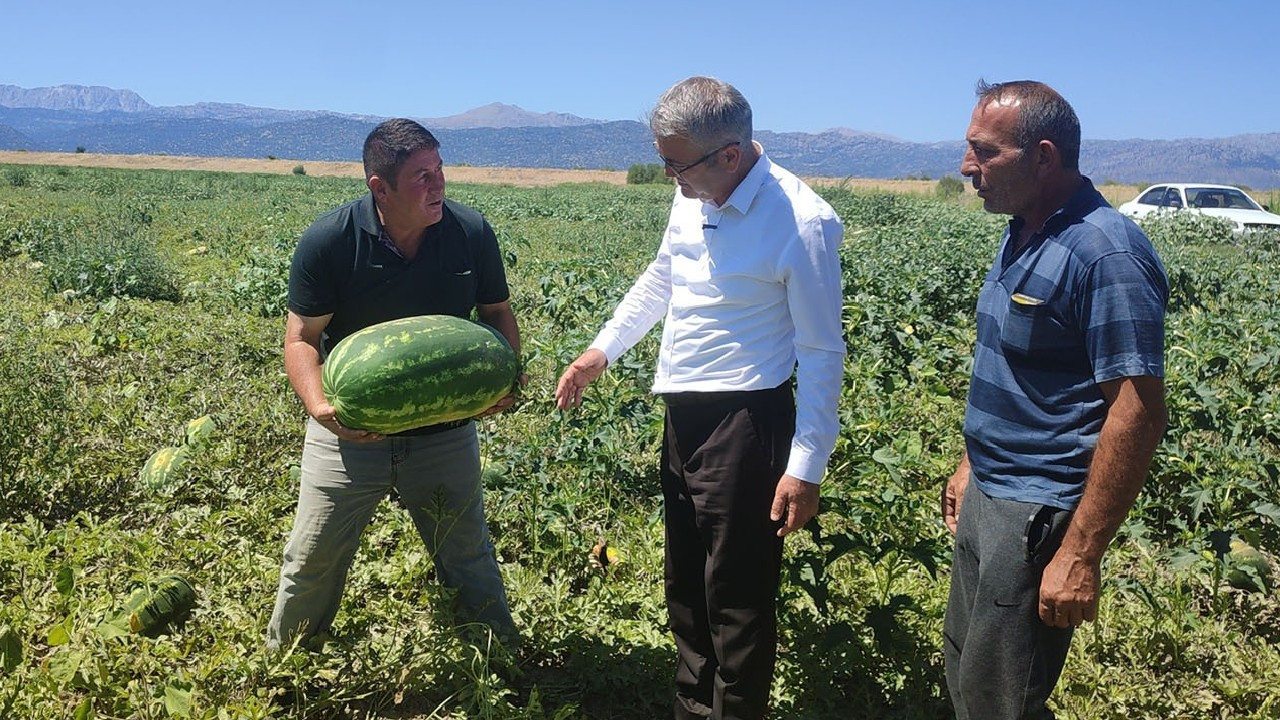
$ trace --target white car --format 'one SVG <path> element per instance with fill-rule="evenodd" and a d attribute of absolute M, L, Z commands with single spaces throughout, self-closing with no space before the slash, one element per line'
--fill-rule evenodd
<path fill-rule="evenodd" d="M 1186 209 L 1208 216 L 1223 218 L 1233 223 L 1237 232 L 1260 230 L 1280 231 L 1280 216 L 1272 213 L 1262 207 L 1239 188 L 1223 185 L 1180 183 L 1166 183 L 1151 186 L 1145 190 L 1134 200 L 1121 204 L 1117 209 L 1122 213 L 1136 219 L 1144 217 L 1152 213 L 1174 211 Z"/>

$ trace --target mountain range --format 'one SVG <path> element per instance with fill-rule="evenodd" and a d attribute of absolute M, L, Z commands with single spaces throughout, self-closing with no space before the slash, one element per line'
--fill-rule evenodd
<path fill-rule="evenodd" d="M 307 161 L 358 161 L 364 137 L 384 117 L 319 111 L 282 110 L 223 103 L 200 103 L 182 106 L 152 106 L 134 91 L 74 85 L 30 89 L 0 84 L 0 150 L 16 150 L 224 157 L 280 157 Z M 602 121 L 561 113 L 538 113 L 495 102 L 455 116 L 417 119 L 438 136 L 447 163 L 477 166 L 588 169 L 625 169 L 633 164 L 657 162 L 647 125 L 634 121 Z M 1083 140 L 1081 168 L 1097 182 L 1108 180 L 1129 183 L 1177 181 L 1226 183 L 1264 189 L 1280 187 L 1280 132 L 1211 139 L 1147 140 Z M 911 142 L 884 135 L 839 128 L 816 133 L 756 131 L 755 136 L 776 162 L 803 176 L 886 178 L 935 178 L 956 174 L 965 145 L 962 140 L 928 143 Z"/>

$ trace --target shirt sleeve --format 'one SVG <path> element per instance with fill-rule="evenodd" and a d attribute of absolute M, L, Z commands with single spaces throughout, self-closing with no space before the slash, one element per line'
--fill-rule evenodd
<path fill-rule="evenodd" d="M 313 224 L 301 237 L 292 256 L 288 284 L 287 306 L 289 310 L 303 317 L 317 317 L 335 313 L 337 305 L 337 288 L 331 272 L 327 253 L 330 244 L 326 233 Z"/>
<path fill-rule="evenodd" d="M 641 274 L 616 308 L 614 314 L 598 334 L 589 347 L 603 352 L 610 364 L 641 339 L 666 313 L 671 297 L 671 259 L 667 237 L 665 232 L 657 256 Z"/>
<path fill-rule="evenodd" d="M 494 231 L 487 220 L 482 220 L 481 231 L 478 236 L 478 246 L 476 250 L 476 257 L 479 273 L 479 283 L 476 290 L 476 304 L 489 304 L 500 303 L 508 300 L 510 295 L 500 248 Z"/>
<path fill-rule="evenodd" d="M 1131 252 L 1116 252 L 1102 256 L 1087 269 L 1079 292 L 1081 325 L 1084 329 L 1085 345 L 1093 366 L 1094 381 L 1100 383 L 1127 377 L 1147 376 L 1164 377 L 1164 318 L 1168 292 L 1167 280 L 1159 269 Z"/>
<path fill-rule="evenodd" d="M 797 241 L 788 249 L 785 272 L 787 300 L 795 330 L 795 348 L 797 359 L 796 424 L 786 473 L 809 483 L 821 483 L 838 435 L 837 407 L 841 388 L 845 353 L 842 322 L 843 286 L 838 252 L 843 238 L 843 228 L 839 218 L 832 214 L 811 219 L 800 226 Z"/>

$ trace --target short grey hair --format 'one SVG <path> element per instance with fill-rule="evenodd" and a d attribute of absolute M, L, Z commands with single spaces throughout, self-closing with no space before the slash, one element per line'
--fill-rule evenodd
<path fill-rule="evenodd" d="M 1024 151 L 1031 148 L 1041 140 L 1049 140 L 1057 147 L 1061 156 L 1063 169 L 1071 171 L 1078 171 L 1081 142 L 1080 122 L 1072 106 L 1056 91 L 1044 83 L 1033 81 L 1015 81 L 992 84 L 980 79 L 975 90 L 981 105 L 1004 100 L 1016 100 L 1019 108 L 1014 140 Z"/>
<path fill-rule="evenodd" d="M 662 95 L 649 117 L 650 128 L 655 138 L 681 137 L 689 141 L 705 152 L 733 142 L 749 145 L 752 140 L 752 110 L 745 97 L 732 85 L 711 77 L 694 76 L 675 84 Z"/>

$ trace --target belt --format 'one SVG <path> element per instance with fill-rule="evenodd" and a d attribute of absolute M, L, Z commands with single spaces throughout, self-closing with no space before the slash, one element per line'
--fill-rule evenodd
<path fill-rule="evenodd" d="M 472 421 L 469 419 L 458 420 L 425 426 L 404 431 L 391 435 L 391 437 L 421 436 L 437 434 L 443 432 L 459 428 L 464 426 Z"/>
<path fill-rule="evenodd" d="M 678 407 L 698 405 L 711 405 L 725 403 L 735 403 L 753 399 L 760 399 L 767 398 L 775 394 L 789 396 L 792 392 L 790 379 L 776 387 L 756 390 L 722 391 L 713 391 L 703 392 L 695 391 L 671 393 L 664 393 L 660 395 L 668 407 Z"/>

